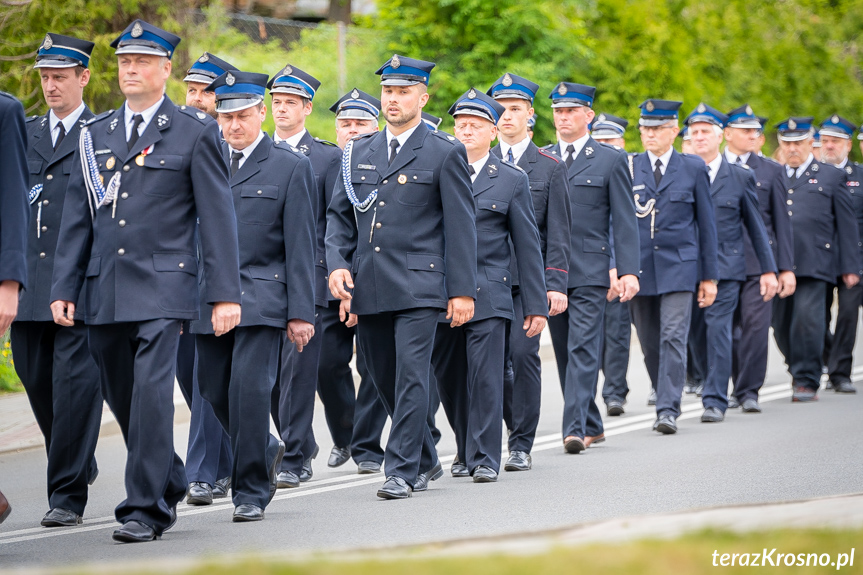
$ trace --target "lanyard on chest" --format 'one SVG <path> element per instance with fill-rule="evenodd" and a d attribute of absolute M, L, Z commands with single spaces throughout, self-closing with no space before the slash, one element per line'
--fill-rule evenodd
<path fill-rule="evenodd" d="M 638 218 L 643 218 L 650 216 L 651 220 L 650 227 L 650 235 L 651 239 L 654 239 L 655 226 L 655 206 L 656 200 L 653 198 L 649 199 L 643 204 L 639 203 L 640 198 L 640 194 L 635 193 L 634 196 L 634 201 L 636 209 L 636 214 Z M 631 154 L 628 159 L 630 174 L 634 182 L 634 162 L 633 157 Z"/>

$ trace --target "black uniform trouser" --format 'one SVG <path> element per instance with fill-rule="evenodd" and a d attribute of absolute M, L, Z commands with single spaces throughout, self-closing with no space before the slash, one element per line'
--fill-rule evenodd
<path fill-rule="evenodd" d="M 322 346 L 322 339 L 319 335 L 322 330 L 322 308 L 316 305 L 315 334 L 301 352 L 284 337 L 281 355 L 281 367 L 276 385 L 273 389 L 272 410 L 273 419 L 285 444 L 285 452 L 280 471 L 288 471 L 299 475 L 304 461 L 313 456 L 316 444 L 312 425 L 315 405 L 315 395 L 317 388 L 318 365 Z"/>
<path fill-rule="evenodd" d="M 24 385 L 33 413 L 45 439 L 48 462 L 47 469 L 47 487 L 49 507 L 67 509 L 83 516 L 88 497 L 88 483 L 97 470 L 94 454 L 100 429 L 102 412 L 99 372 L 88 349 L 88 329 L 80 320 L 74 327 L 62 327 L 52 322 L 39 322 L 22 321 L 11 324 L 11 347 L 16 372 Z"/>
<path fill-rule="evenodd" d="M 541 378 L 540 335 L 528 339 L 522 321 L 509 321 L 506 336 L 506 361 L 504 373 L 504 420 L 510 432 L 508 443 L 509 450 L 530 452 L 534 442 L 540 414 L 541 398 Z M 519 287 L 512 286 L 514 317 L 523 318 L 523 304 Z"/>
<path fill-rule="evenodd" d="M 802 386 L 814 390 L 819 390 L 822 371 L 822 357 L 826 325 L 825 310 L 825 293 L 829 282 L 818 279 L 798 276 L 795 294 L 783 299 L 774 298 L 772 324 L 777 345 L 784 357 L 795 386 Z"/>
<path fill-rule="evenodd" d="M 698 307 L 697 298 L 693 298 L 689 333 L 687 341 L 687 361 L 686 378 L 696 384 L 704 384 L 708 378 L 709 370 L 707 354 L 707 325 L 705 317 L 705 309 Z"/>
<path fill-rule="evenodd" d="M 766 376 L 769 342 L 769 332 L 773 302 L 764 302 L 760 292 L 760 276 L 750 276 L 741 286 L 738 306 L 734 316 L 733 337 L 733 354 L 732 377 L 734 385 L 733 393 L 739 402 L 757 398 Z"/>
<path fill-rule="evenodd" d="M 180 336 L 177 359 L 177 379 L 191 414 L 187 454 L 185 462 L 187 477 L 190 482 L 202 482 L 213 486 L 215 481 L 230 476 L 232 468 L 232 458 L 230 438 L 216 416 L 211 405 L 201 397 L 197 379 L 196 368 L 195 335 L 189 332 L 187 326 Z"/>
<path fill-rule="evenodd" d="M 686 371 L 687 351 L 687 341 L 690 327 L 693 292 L 672 292 L 659 295 L 637 295 L 630 303 L 630 310 L 644 356 L 645 365 L 652 384 L 657 393 L 656 411 L 658 416 L 667 415 L 675 417 L 680 416 L 680 406 Z"/>
<path fill-rule="evenodd" d="M 502 318 L 488 318 L 453 328 L 447 323 L 438 323 L 432 358 L 432 366 L 436 377 L 441 402 L 456 436 L 459 461 L 464 462 L 471 472 L 481 465 L 489 467 L 498 473 L 501 459 L 501 424 L 503 413 L 503 389 L 504 343 L 507 321 Z"/>
<path fill-rule="evenodd" d="M 419 473 L 429 471 L 438 460 L 434 442 L 428 425 L 430 364 L 437 322 L 441 310 L 434 308 L 415 308 L 404 310 L 359 316 L 357 335 L 367 366 L 387 412 L 392 417 L 392 424 L 385 452 L 385 476 L 398 476 L 413 486 Z"/>
<path fill-rule="evenodd" d="M 625 401 L 629 391 L 627 377 L 631 340 L 631 320 L 628 302 L 615 301 L 606 304 L 604 324 L 603 342 L 601 355 L 604 380 L 602 391 L 603 400 L 607 403 L 611 400 Z"/>
<path fill-rule="evenodd" d="M 280 349 L 285 336 L 285 330 L 267 326 L 240 326 L 219 337 L 209 334 L 196 334 L 197 365 L 201 394 L 211 405 L 222 426 L 230 435 L 233 454 L 232 485 L 232 497 L 234 505 L 251 504 L 264 509 L 269 502 L 269 469 L 278 449 L 278 440 L 269 432 L 271 395 L 280 365 Z"/>
<path fill-rule="evenodd" d="M 731 373 L 733 360 L 732 351 L 733 341 L 732 332 L 734 313 L 738 305 L 741 281 L 721 280 L 717 287 L 717 295 L 713 305 L 703 309 L 703 319 L 706 330 L 705 346 L 698 351 L 706 358 L 708 369 L 701 402 L 705 408 L 715 407 L 724 413 L 728 406 L 728 384 Z"/>
<path fill-rule="evenodd" d="M 838 288 L 838 310 L 835 330 L 832 335 L 830 348 L 824 352 L 828 359 L 826 363 L 830 380 L 835 383 L 850 382 L 852 369 L 853 351 L 856 341 L 859 308 L 863 303 L 863 284 L 858 284 L 849 289 L 840 281 Z M 832 301 L 832 290 L 828 289 L 828 304 L 827 313 L 831 313 Z"/>
<path fill-rule="evenodd" d="M 573 436 L 580 437 L 600 435 L 604 430 L 601 416 L 595 401 L 600 360 L 607 287 L 584 286 L 570 289 L 567 311 L 553 318 L 566 317 L 566 332 L 557 320 L 551 334 L 562 384 L 564 403 L 562 427 L 563 437 Z M 565 352 L 558 356 L 558 350 Z"/>
<path fill-rule="evenodd" d="M 157 319 L 153 320 L 89 326 L 89 349 L 99 369 L 102 392 L 120 427 L 127 449 L 125 476 L 126 499 L 115 508 L 115 517 L 121 523 L 136 520 L 152 527 L 159 536 L 171 522 L 171 511 L 185 496 L 187 480 L 182 460 L 174 451 L 174 404 L 173 400 L 176 360 L 181 320 Z"/>
<path fill-rule="evenodd" d="M 384 454 L 381 444 L 382 431 L 387 419 L 387 413 L 379 398 L 366 366 L 365 358 L 358 345 L 356 349 L 356 367 L 360 377 L 360 384 L 355 396 L 353 375 L 349 364 L 354 352 L 355 328 L 348 328 L 339 318 L 339 301 L 330 301 L 328 307 L 322 310 L 322 347 L 318 369 L 318 393 L 324 406 L 328 426 L 335 445 L 341 447 L 350 447 L 352 456 L 356 463 L 363 461 L 383 462 Z"/>

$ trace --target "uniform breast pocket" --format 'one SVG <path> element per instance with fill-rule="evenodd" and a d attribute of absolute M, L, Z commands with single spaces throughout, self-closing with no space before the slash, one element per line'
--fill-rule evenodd
<path fill-rule="evenodd" d="M 477 228 L 484 228 L 495 227 L 496 222 L 504 221 L 508 212 L 509 203 L 505 201 L 483 198 L 477 199 Z"/>
<path fill-rule="evenodd" d="M 717 209 L 717 218 L 722 215 L 734 217 L 740 212 L 740 203 L 733 198 L 717 198 L 715 205 Z"/>
<path fill-rule="evenodd" d="M 73 168 L 74 162 L 72 158 L 70 158 L 62 163 L 62 173 L 66 175 L 72 174 L 71 173 Z"/>
<path fill-rule="evenodd" d="M 445 299 L 446 295 L 444 282 L 445 278 L 445 265 L 443 257 L 435 254 L 428 254 L 406 253 L 410 289 L 412 297 L 417 300 L 440 300 Z"/>
<path fill-rule="evenodd" d="M 43 165 L 43 161 L 39 159 L 34 160 L 32 159 L 28 161 L 29 174 L 36 175 L 41 173 Z"/>
<path fill-rule="evenodd" d="M 431 170 L 407 170 L 394 175 L 390 178 L 396 178 L 400 182 L 404 180 L 404 184 L 398 183 L 397 194 L 398 202 L 404 205 L 411 206 L 426 206 L 430 198 L 434 181 L 434 172 Z"/>
<path fill-rule="evenodd" d="M 150 155 L 144 156 L 144 167 L 150 170 L 164 170 L 167 183 L 172 177 L 171 173 L 181 171 L 183 164 L 183 157 L 179 155 Z M 176 185 L 162 185 L 146 186 L 144 190 L 145 194 L 154 196 L 171 197 L 175 194 L 178 188 Z M 108 181 L 108 175 L 106 175 L 104 180 Z M 119 161 L 118 163 L 115 169 L 119 169 Z"/>
<path fill-rule="evenodd" d="M 246 184 L 241 186 L 239 202 L 236 208 L 238 222 L 255 225 L 269 225 L 275 222 L 279 212 L 279 206 L 277 201 L 279 197 L 279 188 L 275 185 L 253 184 Z"/>
<path fill-rule="evenodd" d="M 604 180 L 603 176 L 589 176 L 575 176 L 570 180 L 573 203 L 577 205 L 595 206 L 600 204 L 605 199 Z"/>
<path fill-rule="evenodd" d="M 671 202 L 688 203 L 694 203 L 694 194 L 690 191 L 670 191 L 669 197 Z"/>

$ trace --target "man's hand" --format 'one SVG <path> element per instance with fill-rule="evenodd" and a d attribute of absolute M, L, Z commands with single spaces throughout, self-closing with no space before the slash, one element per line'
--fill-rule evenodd
<path fill-rule="evenodd" d="M 341 322 L 345 323 L 346 327 L 351 328 L 357 325 L 358 321 L 358 315 L 350 313 L 351 305 L 351 300 L 342 300 L 340 303 L 339 313 L 339 317 Z"/>
<path fill-rule="evenodd" d="M 51 303 L 50 307 L 53 316 L 54 322 L 59 325 L 69 327 L 74 325 L 74 315 L 76 307 L 73 302 L 58 300 Z"/>
<path fill-rule="evenodd" d="M 566 310 L 568 305 L 568 299 L 566 295 L 557 291 L 548 291 L 547 294 L 549 310 L 549 315 L 552 316 L 558 315 Z"/>
<path fill-rule="evenodd" d="M 770 301 L 776 294 L 779 289 L 779 283 L 776 277 L 776 274 L 771 272 L 760 275 L 760 293 L 764 302 Z"/>
<path fill-rule="evenodd" d="M 462 325 L 471 320 L 474 314 L 474 302 L 473 298 L 466 296 L 457 296 L 449 299 L 447 309 L 446 319 L 451 319 L 451 327 L 457 327 Z"/>
<path fill-rule="evenodd" d="M 844 283 L 847 288 L 850 289 L 857 285 L 860 281 L 860 275 L 853 273 L 848 274 L 843 274 L 842 277 Z"/>
<path fill-rule="evenodd" d="M 229 302 L 218 302 L 213 305 L 211 320 L 216 337 L 226 334 L 240 323 L 241 319 L 241 308 L 240 304 Z"/>
<path fill-rule="evenodd" d="M 632 274 L 628 274 L 621 277 L 618 283 L 620 289 L 619 292 L 620 301 L 625 302 L 629 301 L 636 296 L 640 289 L 640 283 L 638 277 Z"/>
<path fill-rule="evenodd" d="M 20 284 L 17 281 L 7 280 L 0 283 L 0 337 L 4 334 L 16 317 L 18 308 L 18 297 Z"/>
<path fill-rule="evenodd" d="M 354 287 L 350 271 L 346 269 L 337 269 L 330 273 L 329 278 L 329 288 L 332 295 L 336 298 L 342 300 L 348 300 L 352 298 L 351 293 L 346 290 L 344 286 L 347 285 L 347 289 L 353 289 Z"/>
<path fill-rule="evenodd" d="M 778 296 L 781 298 L 785 298 L 794 294 L 796 290 L 796 277 L 793 271 L 788 270 L 779 272 L 778 279 L 779 287 Z"/>
<path fill-rule="evenodd" d="M 526 330 L 526 336 L 530 338 L 539 335 L 546 325 L 547 321 L 545 317 L 537 315 L 531 315 L 526 317 L 523 325 L 523 329 Z"/>
<path fill-rule="evenodd" d="M 711 280 L 704 280 L 700 282 L 697 297 L 698 304 L 700 308 L 704 308 L 708 307 L 714 303 L 717 293 L 717 285 Z"/>
<path fill-rule="evenodd" d="M 298 352 L 302 352 L 304 347 L 309 343 L 315 332 L 313 324 L 299 319 L 293 319 L 288 322 L 287 329 L 287 336 L 290 342 L 294 343 Z"/>
<path fill-rule="evenodd" d="M 609 277 L 610 283 L 606 298 L 608 302 L 611 302 L 618 297 L 619 297 L 620 293 L 619 279 L 617 273 L 617 268 L 609 269 Z"/>

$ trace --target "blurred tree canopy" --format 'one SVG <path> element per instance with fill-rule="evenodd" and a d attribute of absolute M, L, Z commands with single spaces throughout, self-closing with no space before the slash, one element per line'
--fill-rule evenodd
<path fill-rule="evenodd" d="M 457 97 L 472 86 L 484 90 L 506 70 L 530 78 L 542 86 L 535 103 L 538 119 L 535 139 L 539 145 L 555 139 L 547 97 L 558 81 L 565 80 L 598 86 L 595 109 L 628 118 L 633 127 L 639 102 L 648 97 L 684 100 L 683 115 L 703 101 L 724 111 L 747 102 L 774 123 L 789 115 L 813 115 L 818 122 L 836 112 L 856 122 L 863 122 L 863 0 L 778 0 L 771 2 L 728 0 L 718 3 L 684 0 L 379 0 L 376 16 L 353 19 L 346 40 L 346 91 L 355 86 L 374 94 L 379 90 L 375 71 L 393 52 L 437 62 L 431 78 L 429 112 L 445 118 L 444 129 L 453 124 L 445 112 Z M 214 0 L 29 0 L 0 0 L 0 88 L 21 98 L 31 114 L 46 112 L 32 61 L 46 31 L 88 38 L 98 42 L 90 65 L 94 76 L 84 96 L 95 111 L 116 107 L 123 101 L 116 84 L 116 60 L 108 44 L 133 19 L 139 16 L 184 37 L 174 58 L 174 75 L 167 93 L 177 102 L 183 99 L 182 73 L 201 52 L 208 50 L 244 69 L 272 74 L 289 62 L 309 72 L 322 81 L 308 125 L 313 134 L 333 140 L 333 116 L 327 109 L 338 97 L 338 28 L 327 24 L 304 31 L 289 42 L 274 37 L 253 39 L 232 27 L 221 3 Z M 632 150 L 641 149 L 636 129 L 627 131 Z M 195 20 L 191 11 L 203 8 L 207 18 Z"/>

